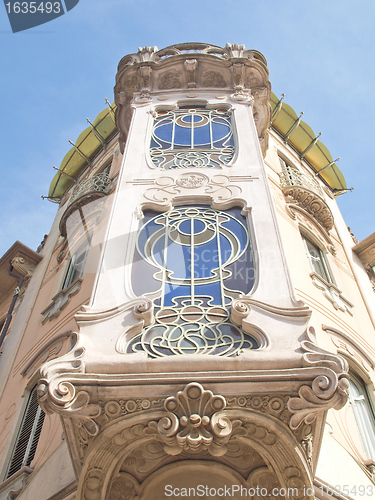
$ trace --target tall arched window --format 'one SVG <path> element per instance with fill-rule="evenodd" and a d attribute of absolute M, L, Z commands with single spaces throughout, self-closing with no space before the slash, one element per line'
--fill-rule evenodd
<path fill-rule="evenodd" d="M 361 438 L 362 444 L 368 459 L 375 460 L 375 417 L 367 392 L 364 382 L 357 376 L 352 373 L 350 374 L 349 399 Z"/>
<path fill-rule="evenodd" d="M 234 142 L 231 119 L 228 109 L 222 108 L 208 109 L 203 106 L 181 107 L 177 110 L 163 111 L 158 111 L 154 120 L 150 149 L 151 159 L 155 166 L 161 169 L 219 167 L 230 162 L 234 154 Z"/>
<path fill-rule="evenodd" d="M 135 294 L 148 296 L 153 299 L 155 307 L 155 322 L 130 341 L 127 352 L 145 351 L 152 357 L 180 354 L 213 354 L 229 356 L 238 354 L 241 348 L 259 348 L 257 341 L 231 322 L 229 307 L 233 299 L 252 290 L 255 277 L 253 259 L 247 223 L 239 208 L 232 208 L 226 211 L 216 210 L 206 206 L 186 206 L 175 208 L 165 213 L 147 212 L 138 235 L 132 282 Z"/>
<path fill-rule="evenodd" d="M 328 268 L 323 251 L 313 242 L 308 238 L 306 236 L 302 235 L 303 242 L 305 247 L 306 255 L 308 259 L 312 270 L 316 273 L 328 283 L 332 283 L 332 279 L 329 272 Z"/>

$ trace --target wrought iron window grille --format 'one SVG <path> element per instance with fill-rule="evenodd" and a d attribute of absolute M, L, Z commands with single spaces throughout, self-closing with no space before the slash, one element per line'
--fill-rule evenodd
<path fill-rule="evenodd" d="M 154 322 L 132 338 L 127 347 L 127 353 L 146 352 L 148 356 L 154 358 L 174 355 L 205 354 L 224 356 L 236 356 L 244 349 L 256 349 L 260 347 L 258 341 L 230 320 L 230 307 L 232 300 L 250 291 L 256 279 L 248 227 L 239 207 L 223 211 L 201 206 L 189 206 L 175 208 L 163 214 L 147 213 L 143 225 L 138 234 L 133 270 L 133 289 L 135 294 L 147 296 L 153 299 L 155 309 Z"/>
<path fill-rule="evenodd" d="M 235 149 L 232 124 L 229 110 L 224 108 L 213 109 L 197 106 L 193 108 L 183 106 L 176 110 L 159 110 L 155 114 L 150 146 L 150 154 L 151 160 L 155 167 L 165 170 L 179 168 L 201 168 L 205 167 L 218 168 L 229 163 L 233 158 Z"/>

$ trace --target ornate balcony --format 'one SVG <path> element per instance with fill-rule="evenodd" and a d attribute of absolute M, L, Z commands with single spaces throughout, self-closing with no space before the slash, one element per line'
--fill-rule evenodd
<path fill-rule="evenodd" d="M 296 207 L 302 208 L 306 212 L 314 217 L 326 231 L 330 231 L 333 226 L 333 216 L 328 206 L 324 200 L 324 195 L 322 190 L 317 181 L 311 176 L 305 174 L 294 168 L 290 167 L 284 170 L 279 175 L 282 189 L 288 203 L 292 203 Z"/>
<path fill-rule="evenodd" d="M 67 231 L 66 224 L 69 217 L 75 212 L 85 205 L 109 194 L 112 184 L 112 179 L 105 173 L 101 173 L 86 179 L 75 186 L 69 200 L 67 208 L 60 222 L 60 232 L 62 236 L 67 236 Z"/>
<path fill-rule="evenodd" d="M 99 193 L 108 194 L 111 186 L 111 180 L 107 174 L 103 173 L 100 173 L 95 176 L 87 179 L 78 184 L 74 189 L 71 196 L 70 201 L 69 199 L 70 204 L 74 203 L 78 199 L 89 194 L 94 193 Z"/>

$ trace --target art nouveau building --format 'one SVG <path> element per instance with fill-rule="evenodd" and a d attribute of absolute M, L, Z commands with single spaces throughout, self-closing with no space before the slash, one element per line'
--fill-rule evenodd
<path fill-rule="evenodd" d="M 11 307 L 0 365 L 1 399 L 0 403 L 1 499 L 39 500 L 100 500 L 163 499 L 168 497 L 313 499 L 372 498 L 374 491 L 375 440 L 374 397 L 374 295 L 375 235 L 355 243 L 342 218 L 334 198 L 346 191 L 345 180 L 325 147 L 291 107 L 271 93 L 266 60 L 259 52 L 237 45 L 182 44 L 161 50 L 147 47 L 119 61 L 114 100 L 79 137 L 63 160 L 50 188 L 49 198 L 59 204 L 53 228 L 38 253 L 16 245 L 0 260 L 2 319 Z M 11 296 L 20 275 L 28 277 L 21 293 Z M 16 258 L 23 257 L 24 271 L 17 267 Z"/>

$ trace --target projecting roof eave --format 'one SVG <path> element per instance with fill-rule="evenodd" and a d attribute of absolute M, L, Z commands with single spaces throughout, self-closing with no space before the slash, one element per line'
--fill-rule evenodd
<path fill-rule="evenodd" d="M 301 115 L 298 117 L 293 108 L 281 100 L 277 98 L 275 94 L 271 93 L 272 123 L 272 128 L 295 150 L 299 153 L 300 157 L 308 163 L 316 173 L 332 190 L 338 194 L 347 190 L 346 182 L 342 173 L 333 160 L 331 155 L 328 149 L 318 138 L 320 134 L 316 135 L 308 124 L 301 120 Z"/>
<path fill-rule="evenodd" d="M 36 266 L 41 260 L 42 256 L 22 243 L 17 240 L 7 251 L 0 259 L 0 303 L 7 294 L 16 287 L 18 280 L 14 277 L 9 275 L 8 271 L 10 268 L 10 262 L 16 257 L 22 257 L 28 261 L 34 262 Z"/>
<path fill-rule="evenodd" d="M 58 171 L 54 177 L 50 185 L 48 197 L 53 200 L 60 198 L 84 169 L 95 155 L 113 136 L 117 132 L 114 113 L 116 108 L 115 104 L 113 104 L 102 111 L 96 118 L 92 125 L 86 128 L 78 137 L 73 147 L 67 152 L 62 161 Z"/>

